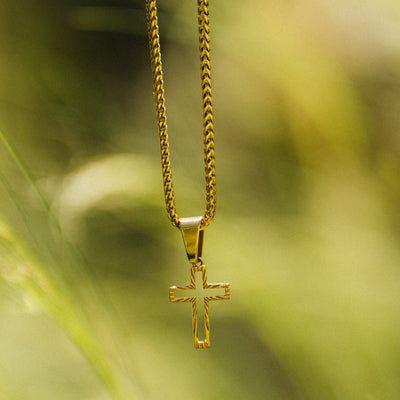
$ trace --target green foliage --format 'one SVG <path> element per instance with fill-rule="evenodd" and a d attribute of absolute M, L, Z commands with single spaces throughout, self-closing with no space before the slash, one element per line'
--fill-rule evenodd
<path fill-rule="evenodd" d="M 0 4 L 0 125 L 0 353 L 0 397 L 8 400 L 31 399 L 244 399 L 309 400 L 396 399 L 400 396 L 399 307 L 400 296 L 399 203 L 400 198 L 398 121 L 400 98 L 397 31 L 399 10 L 397 2 L 319 2 L 211 1 L 213 81 L 217 150 L 218 210 L 216 220 L 206 232 L 204 255 L 210 281 L 231 281 L 232 300 L 210 304 L 212 348 L 200 352 L 192 346 L 190 306 L 168 304 L 168 286 L 186 284 L 190 274 L 179 232 L 169 225 L 164 209 L 143 3 L 136 1 L 7 1 Z M 200 99 L 195 4 L 160 0 L 160 22 L 174 179 L 178 210 L 183 216 L 198 215 L 204 207 Z"/>

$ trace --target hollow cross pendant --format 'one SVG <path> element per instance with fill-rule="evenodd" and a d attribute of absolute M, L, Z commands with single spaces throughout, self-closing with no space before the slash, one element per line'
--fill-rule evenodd
<path fill-rule="evenodd" d="M 192 316 L 193 326 L 194 344 L 196 348 L 206 348 L 210 346 L 210 332 L 209 309 L 209 302 L 215 300 L 224 300 L 230 298 L 230 287 L 229 283 L 207 283 L 206 265 L 192 265 L 191 270 L 191 276 L 190 285 L 186 286 L 172 286 L 169 290 L 169 298 L 171 302 L 175 303 L 188 302 L 192 302 Z M 202 291 L 209 292 L 210 289 L 224 289 L 224 295 L 207 295 L 203 296 L 204 302 L 204 340 L 199 340 L 198 329 L 198 319 L 197 296 L 176 297 L 176 292 L 187 291 L 192 291 L 196 290 L 196 272 L 201 272 L 202 278 Z"/>

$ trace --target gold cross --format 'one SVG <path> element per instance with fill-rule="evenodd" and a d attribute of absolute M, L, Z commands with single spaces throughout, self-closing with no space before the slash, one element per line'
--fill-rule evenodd
<path fill-rule="evenodd" d="M 203 265 L 198 266 L 196 265 L 192 265 L 191 272 L 191 280 L 189 286 L 172 286 L 169 290 L 169 298 L 171 302 L 175 303 L 188 302 L 192 302 L 192 315 L 193 325 L 194 343 L 196 348 L 206 348 L 210 346 L 210 332 L 209 309 L 209 302 L 213 300 L 222 300 L 230 298 L 230 287 L 229 283 L 207 283 L 206 267 Z M 202 289 L 225 289 L 225 294 L 223 295 L 204 296 L 204 322 L 205 340 L 199 340 L 198 335 L 198 324 L 197 301 L 197 296 L 189 297 L 175 297 L 175 292 L 181 291 L 196 290 L 196 282 L 195 278 L 196 272 L 201 272 L 202 276 Z"/>

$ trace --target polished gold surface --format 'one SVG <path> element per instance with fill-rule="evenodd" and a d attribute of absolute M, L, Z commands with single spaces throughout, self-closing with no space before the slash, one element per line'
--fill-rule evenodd
<path fill-rule="evenodd" d="M 190 285 L 186 286 L 172 286 L 169 290 L 169 298 L 171 302 L 175 303 L 188 302 L 192 302 L 192 314 L 193 326 L 194 344 L 196 348 L 206 348 L 210 346 L 210 331 L 209 308 L 209 302 L 215 300 L 224 300 L 230 298 L 230 283 L 207 283 L 206 265 L 192 265 Z M 204 296 L 204 328 L 205 336 L 204 340 L 199 340 L 198 329 L 198 321 L 197 298 L 196 296 L 181 297 L 176 297 L 176 292 L 195 290 L 196 288 L 196 272 L 201 272 L 202 276 L 202 286 L 203 290 L 214 289 L 225 289 L 225 293 L 222 295 L 216 295 Z"/>
<path fill-rule="evenodd" d="M 199 38 L 203 115 L 204 156 L 206 188 L 206 209 L 201 222 L 203 227 L 208 226 L 212 221 L 216 211 L 216 175 L 213 118 L 211 83 L 210 46 L 210 37 L 208 0 L 198 0 L 198 16 Z M 168 216 L 174 227 L 180 228 L 180 220 L 176 209 L 171 168 L 171 163 L 168 136 L 167 122 L 160 43 L 156 2 L 155 0 L 146 0 L 146 11 L 148 32 L 156 108 L 160 145 L 162 170 L 165 200 Z"/>
<path fill-rule="evenodd" d="M 187 255 L 189 260 L 191 264 L 197 264 L 202 255 L 203 242 L 204 234 L 204 229 L 201 224 L 202 218 L 200 215 L 199 217 L 195 217 L 183 218 L 180 219 L 180 228 L 182 235 Z"/>

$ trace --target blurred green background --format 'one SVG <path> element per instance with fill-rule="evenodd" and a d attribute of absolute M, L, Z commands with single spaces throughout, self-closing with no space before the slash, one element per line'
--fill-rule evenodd
<path fill-rule="evenodd" d="M 204 254 L 210 282 L 230 281 L 231 301 L 211 303 L 211 349 L 195 350 L 192 343 L 190 306 L 168 303 L 168 286 L 188 283 L 189 269 L 179 231 L 169 225 L 164 207 L 158 140 L 143 0 L 2 0 L 0 10 L 0 398 L 6 400 L 263 399 L 284 400 L 395 400 L 400 398 L 400 209 L 400 2 L 387 0 L 210 1 L 218 190 L 217 220 L 206 230 Z M 159 12 L 174 180 L 179 214 L 183 216 L 200 215 L 204 208 L 200 88 L 195 1 L 159 0 Z"/>

